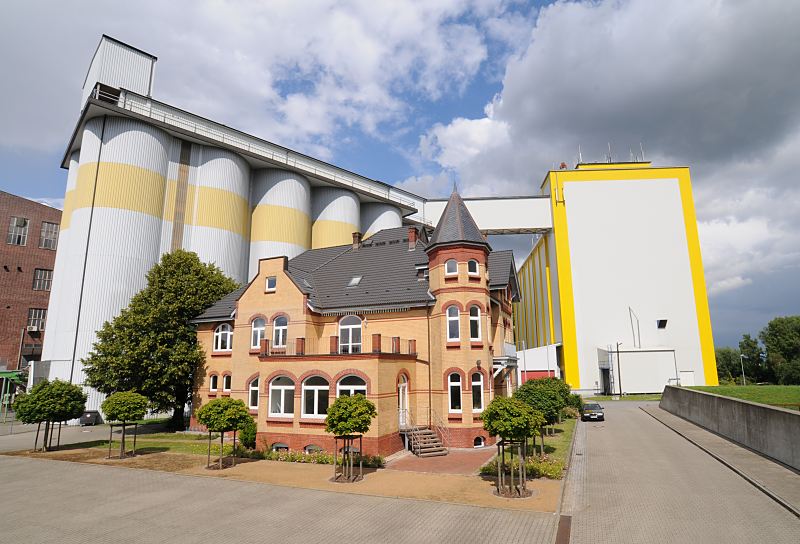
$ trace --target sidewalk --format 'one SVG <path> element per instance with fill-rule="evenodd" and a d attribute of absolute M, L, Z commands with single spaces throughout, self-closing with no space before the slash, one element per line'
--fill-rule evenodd
<path fill-rule="evenodd" d="M 800 518 L 800 475 L 783 465 L 768 459 L 750 450 L 664 410 L 657 406 L 642 406 L 642 410 L 730 468 Z"/>

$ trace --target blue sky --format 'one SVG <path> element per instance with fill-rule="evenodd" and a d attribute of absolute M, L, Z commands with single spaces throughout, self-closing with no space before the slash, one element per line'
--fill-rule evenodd
<path fill-rule="evenodd" d="M 88 0 L 67 3 L 35 0 L 7 5 L 0 23 L 0 50 L 7 51 L 0 86 L 0 189 L 57 203 L 63 196 L 65 173 L 58 165 L 78 114 L 81 82 L 100 35 L 106 33 L 157 55 L 155 98 L 361 173 L 428 196 L 446 194 L 455 179 L 465 195 L 530 194 L 552 164 L 575 162 L 578 144 L 587 160 L 601 159 L 609 142 L 620 159 L 641 142 L 655 164 L 691 166 L 716 343 L 734 344 L 743 332 L 756 333 L 772 315 L 800 314 L 800 186 L 798 182 L 800 137 L 800 32 L 800 9 L 779 0 L 664 2 L 656 0 L 607 0 L 538 4 L 513 0 L 368 1 L 176 2 L 142 1 L 134 11 L 124 4 L 106 4 L 102 10 Z M 504 241 L 523 255 L 527 240 Z"/>

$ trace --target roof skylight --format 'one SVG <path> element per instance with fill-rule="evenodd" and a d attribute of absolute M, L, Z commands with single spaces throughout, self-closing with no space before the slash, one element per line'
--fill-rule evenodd
<path fill-rule="evenodd" d="M 356 276 L 352 277 L 348 284 L 348 287 L 353 287 L 358 286 L 362 278 L 362 276 Z"/>

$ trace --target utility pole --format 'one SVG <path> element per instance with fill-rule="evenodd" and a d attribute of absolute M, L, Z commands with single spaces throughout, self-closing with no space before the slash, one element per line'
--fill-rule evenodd
<path fill-rule="evenodd" d="M 619 394 L 622 398 L 623 391 L 621 381 L 621 372 L 620 357 L 620 353 L 619 348 L 622 343 L 617 341 L 616 346 L 618 371 L 617 375 L 617 379 L 619 386 Z"/>

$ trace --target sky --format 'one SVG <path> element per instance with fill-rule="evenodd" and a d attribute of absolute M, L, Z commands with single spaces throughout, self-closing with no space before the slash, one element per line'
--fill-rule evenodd
<path fill-rule="evenodd" d="M 504 0 L 282 1 L 139 1 L 133 10 L 130 4 L 31 0 L 5 4 L 0 24 L 3 75 L 0 79 L 0 189 L 61 206 L 67 173 L 58 166 L 79 113 L 81 84 L 100 36 L 105 33 L 158 56 L 153 97 L 364 175 L 428 196 L 445 196 L 455 182 L 464 196 L 533 194 L 548 169 L 563 162 L 575 164 L 580 146 L 584 161 L 603 160 L 610 144 L 614 159 L 625 160 L 640 146 L 655 165 L 687 165 L 691 172 L 716 345 L 735 345 L 743 333 L 755 334 L 774 316 L 800 313 L 800 6 L 783 0 L 606 0 L 545 3 Z M 495 247 L 512 247 L 520 261 L 531 246 L 526 236 L 493 240 Z"/>

